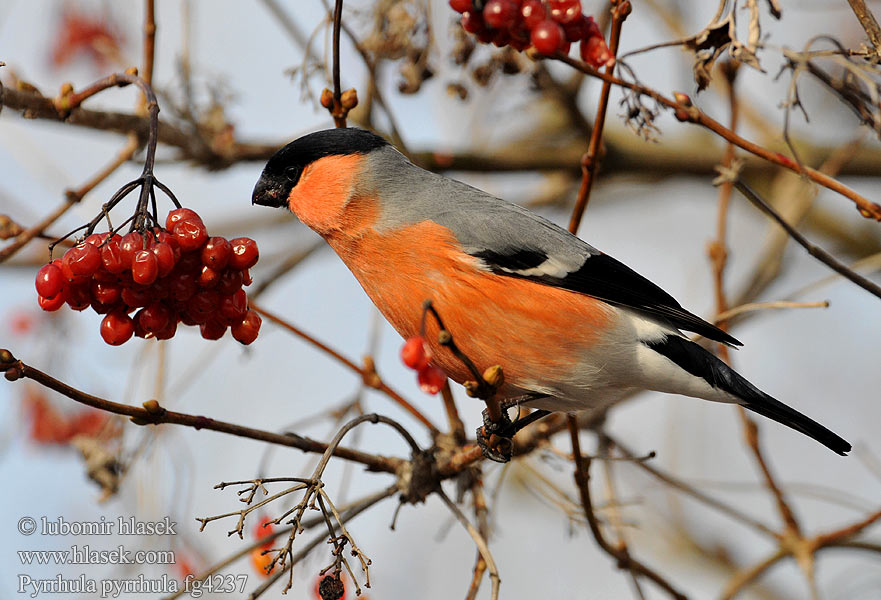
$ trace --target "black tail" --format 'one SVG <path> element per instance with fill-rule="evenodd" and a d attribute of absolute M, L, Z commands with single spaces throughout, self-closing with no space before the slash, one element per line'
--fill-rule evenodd
<path fill-rule="evenodd" d="M 762 398 L 754 400 L 748 400 L 741 405 L 747 409 L 776 421 L 804 434 L 816 440 L 843 457 L 852 449 L 851 444 L 833 432 L 801 413 L 795 410 L 766 394 L 762 394 Z"/>
<path fill-rule="evenodd" d="M 697 344 L 675 335 L 668 335 L 665 339 L 651 342 L 643 341 L 645 345 L 666 357 L 694 376 L 701 377 L 715 388 L 722 390 L 739 398 L 743 407 L 785 425 L 810 437 L 842 456 L 851 450 L 851 444 L 822 425 L 766 394 L 757 388 L 723 362 Z"/>

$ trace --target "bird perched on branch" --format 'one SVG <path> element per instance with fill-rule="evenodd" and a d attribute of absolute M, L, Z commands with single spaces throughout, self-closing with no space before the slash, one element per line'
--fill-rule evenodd
<path fill-rule="evenodd" d="M 465 184 L 419 168 L 378 135 L 360 129 L 346 128 L 314 132 L 286 145 L 269 160 L 253 192 L 253 203 L 289 209 L 305 224 L 321 235 L 350 269 L 379 310 L 405 339 L 421 333 L 424 300 L 430 299 L 462 351 L 480 368 L 501 364 L 505 382 L 500 391 L 505 397 L 529 396 L 528 406 L 554 411 L 574 411 L 606 407 L 634 390 L 654 390 L 738 405 L 802 432 L 843 456 L 852 446 L 833 432 L 763 392 L 701 346 L 687 339 L 680 331 L 689 331 L 731 346 L 741 345 L 735 338 L 684 309 L 673 297 L 628 267 L 542 217 Z M 427 336 L 434 363 L 460 384 L 474 378 L 461 360 L 437 344 L 436 328 Z"/>

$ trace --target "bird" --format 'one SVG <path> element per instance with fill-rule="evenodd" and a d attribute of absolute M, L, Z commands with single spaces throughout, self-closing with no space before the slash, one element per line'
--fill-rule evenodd
<path fill-rule="evenodd" d="M 423 302 L 429 299 L 463 353 L 478 367 L 501 365 L 505 380 L 499 392 L 503 398 L 525 398 L 524 405 L 537 409 L 570 412 L 607 408 L 635 391 L 651 390 L 738 405 L 808 436 L 843 456 L 852 445 L 829 429 L 760 390 L 712 353 L 683 334 L 688 331 L 732 347 L 743 345 L 734 337 L 683 308 L 670 294 L 622 263 L 541 216 L 461 182 L 417 167 L 382 136 L 355 127 L 323 130 L 304 135 L 281 148 L 268 160 L 253 190 L 252 204 L 287 209 L 323 238 L 347 266 L 377 308 L 405 340 L 423 333 L 425 326 Z M 459 384 L 475 378 L 465 364 L 436 340 L 437 325 L 429 319 L 426 339 L 433 363 Z"/>

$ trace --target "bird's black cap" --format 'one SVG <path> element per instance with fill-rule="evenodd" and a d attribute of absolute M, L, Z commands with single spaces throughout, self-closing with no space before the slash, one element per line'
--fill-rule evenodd
<path fill-rule="evenodd" d="M 291 190 L 297 184 L 304 169 L 311 163 L 321 158 L 336 155 L 365 154 L 389 144 L 385 139 L 369 131 L 356 128 L 336 128 L 311 133 L 291 142 L 276 152 L 267 163 L 254 189 L 251 203 L 275 207 L 285 207 Z"/>

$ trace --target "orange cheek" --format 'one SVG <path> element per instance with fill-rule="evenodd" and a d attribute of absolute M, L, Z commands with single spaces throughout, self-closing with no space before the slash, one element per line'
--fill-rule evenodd
<path fill-rule="evenodd" d="M 345 224 L 341 221 L 343 210 L 354 188 L 354 181 L 361 168 L 363 157 L 359 155 L 340 155 L 321 158 L 309 165 L 301 176 L 300 180 L 292 190 L 288 198 L 288 206 L 304 224 L 321 234 L 344 228 Z"/>
<path fill-rule="evenodd" d="M 507 381 L 516 385 L 518 380 L 538 376 L 545 380 L 564 379 L 571 374 L 579 353 L 597 342 L 597 336 L 607 329 L 612 317 L 604 304 L 590 297 L 520 279 L 491 274 L 477 268 L 472 258 L 464 254 L 448 230 L 432 222 L 424 222 L 387 235 L 374 234 L 357 239 L 337 236 L 327 238 L 382 313 L 404 338 L 419 335 L 422 319 L 422 301 L 431 299 L 459 347 L 482 369 L 497 364 L 502 364 Z M 437 344 L 438 327 L 429 315 L 426 333 L 436 363 L 458 382 L 473 378 L 461 362 Z"/>

